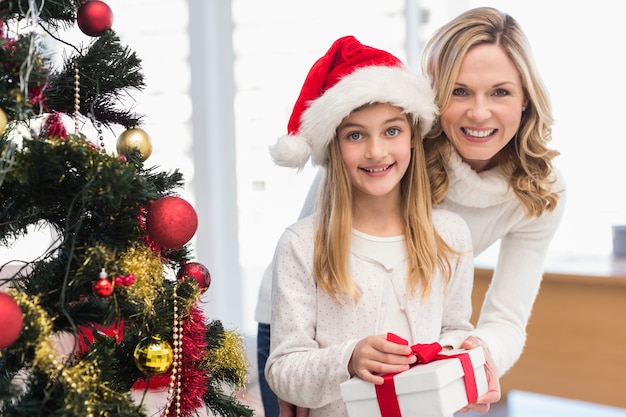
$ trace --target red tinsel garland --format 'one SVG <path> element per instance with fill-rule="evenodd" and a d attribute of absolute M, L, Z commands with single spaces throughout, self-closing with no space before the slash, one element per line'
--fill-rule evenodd
<path fill-rule="evenodd" d="M 200 309 L 195 305 L 191 308 L 189 317 L 183 322 L 182 364 L 180 376 L 181 380 L 181 415 L 185 417 L 196 415 L 195 410 L 203 406 L 203 398 L 208 391 L 209 377 L 208 370 L 202 369 L 198 369 L 198 365 L 203 359 L 206 354 L 208 344 L 206 340 L 206 329 L 204 321 L 204 317 Z"/>
<path fill-rule="evenodd" d="M 188 417 L 195 416 L 197 409 L 203 406 L 203 398 L 208 390 L 209 371 L 196 367 L 203 360 L 207 350 L 206 331 L 204 317 L 200 309 L 195 305 L 191 308 L 189 316 L 183 323 L 183 332 L 181 370 L 180 374 L 181 386 L 181 417 Z M 156 389 L 170 385 L 171 372 L 163 375 L 153 376 L 146 380 L 137 380 L 133 386 L 134 389 Z M 168 410 L 164 412 L 163 417 L 171 417 L 175 411 L 175 407 L 170 406 Z"/>
<path fill-rule="evenodd" d="M 46 99 L 44 93 L 49 83 L 40 84 L 42 85 L 31 87 L 28 93 L 29 95 L 28 101 L 33 107 L 37 107 L 44 108 Z"/>
<path fill-rule="evenodd" d="M 59 113 L 52 113 L 46 118 L 42 133 L 49 138 L 68 139 L 69 136 L 64 126 Z"/>

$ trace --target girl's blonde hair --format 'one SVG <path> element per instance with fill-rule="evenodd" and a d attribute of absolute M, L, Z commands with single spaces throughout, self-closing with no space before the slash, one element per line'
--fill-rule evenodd
<path fill-rule="evenodd" d="M 499 45 L 511 60 L 521 75 L 523 91 L 528 101 L 516 136 L 496 155 L 498 165 L 510 179 L 510 184 L 529 216 L 540 216 L 545 211 L 552 211 L 556 207 L 558 196 L 552 189 L 552 161 L 559 153 L 548 148 L 547 144 L 551 139 L 553 119 L 550 100 L 534 62 L 529 43 L 519 24 L 510 16 L 494 8 L 482 7 L 467 11 L 440 28 L 426 45 L 422 61 L 423 70 L 430 78 L 436 91 L 436 101 L 441 112 L 445 111 L 453 92 L 461 64 L 468 50 L 477 45 L 484 44 Z M 444 200 L 449 186 L 449 181 L 445 168 L 452 146 L 442 129 L 440 123 L 436 123 L 426 136 L 424 145 L 434 204 L 439 204 Z"/>
<path fill-rule="evenodd" d="M 314 245 L 313 273 L 320 288 L 330 295 L 338 302 L 351 298 L 357 305 L 362 291 L 351 278 L 349 264 L 352 229 L 352 186 L 342 159 L 339 143 L 336 136 L 327 147 L 328 161 L 324 179 L 319 189 L 318 208 L 318 221 Z M 441 271 L 446 283 L 450 281 L 451 273 L 450 255 L 456 254 L 439 235 L 433 226 L 431 195 L 428 177 L 424 163 L 424 152 L 420 135 L 416 124 L 410 120 L 412 127 L 412 140 L 414 144 L 408 169 L 401 181 L 401 211 L 405 228 L 405 238 L 408 260 L 407 294 L 415 294 L 418 289 L 422 289 L 422 298 L 429 294 L 433 277 L 437 271 Z"/>

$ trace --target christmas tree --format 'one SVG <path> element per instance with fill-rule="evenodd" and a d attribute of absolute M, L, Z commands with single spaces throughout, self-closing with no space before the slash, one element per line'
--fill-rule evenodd
<path fill-rule="evenodd" d="M 198 299 L 211 283 L 210 270 L 192 258 L 191 243 L 199 221 L 193 207 L 176 193 L 184 184 L 180 171 L 162 172 L 145 164 L 153 148 L 148 134 L 141 128 L 142 116 L 126 109 L 122 100 L 129 90 L 142 90 L 145 86 L 139 57 L 121 42 L 113 29 L 113 11 L 101 0 L 1 0 L 0 5 L 0 243 L 7 248 L 36 228 L 49 227 L 55 232 L 50 247 L 33 259 L 0 265 L 0 395 L 0 416 L 147 416 L 141 393 L 158 388 L 167 393 L 160 416 L 195 416 L 199 408 L 221 416 L 249 416 L 254 413 L 232 394 L 245 385 L 247 366 L 241 337 L 217 321 L 204 318 Z M 72 50 L 60 69 L 53 69 L 42 33 Z M 117 126 L 125 130 L 117 139 L 115 152 L 106 149 L 102 132 Z M 86 39 L 78 46 L 63 40 L 63 30 L 77 24 Z M 94 139 L 83 132 L 88 124 L 98 133 Z"/>

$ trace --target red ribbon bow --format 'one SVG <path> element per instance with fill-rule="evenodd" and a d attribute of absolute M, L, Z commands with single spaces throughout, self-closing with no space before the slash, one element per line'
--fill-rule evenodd
<path fill-rule="evenodd" d="M 470 358 L 467 353 L 463 353 L 452 355 L 444 355 L 440 354 L 442 348 L 440 344 L 436 342 L 428 344 L 416 344 L 411 346 L 412 353 L 419 359 L 414 365 L 419 364 L 423 364 L 438 360 L 456 358 L 460 360 L 464 373 L 464 381 L 468 403 L 471 404 L 477 400 L 478 395 L 473 366 Z M 397 373 L 384 375 L 384 383 L 381 385 L 375 385 L 377 400 L 382 417 L 402 417 L 395 389 L 394 378 Z M 408 345 L 408 341 L 392 333 L 388 333 L 387 340 L 400 344 Z"/>

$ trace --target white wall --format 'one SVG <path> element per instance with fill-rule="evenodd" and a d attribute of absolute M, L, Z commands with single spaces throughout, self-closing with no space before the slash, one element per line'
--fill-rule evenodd
<path fill-rule="evenodd" d="M 621 184 L 626 177 L 626 165 L 621 161 L 626 147 L 621 122 L 626 111 L 623 77 L 626 72 L 622 43 L 626 34 L 617 3 L 611 0 L 552 2 L 540 0 L 414 0 L 320 0 L 313 2 L 294 0 L 133 0 L 107 0 L 115 15 L 114 30 L 142 57 L 147 89 L 133 96 L 135 109 L 146 115 L 145 128 L 153 140 L 154 152 L 147 162 L 167 170 L 180 168 L 188 181 L 182 195 L 199 208 L 201 229 L 193 242 L 199 259 L 213 272 L 214 280 L 207 298 L 209 314 L 248 333 L 255 330 L 253 315 L 261 272 L 271 259 L 275 243 L 286 226 L 296 220 L 314 170 L 308 167 L 301 173 L 273 166 L 266 149 L 280 135 L 285 134 L 287 119 L 308 69 L 339 35 L 354 34 L 364 43 L 387 49 L 414 66 L 421 51 L 413 51 L 439 26 L 463 10 L 480 5 L 492 5 L 512 14 L 523 26 L 531 40 L 539 67 L 552 95 L 556 120 L 552 144 L 563 154 L 556 160 L 568 180 L 570 196 L 565 218 L 551 249 L 552 258 L 597 260 L 611 257 L 611 224 L 626 223 L 626 195 Z M 191 58 L 211 60 L 203 66 L 209 87 L 192 85 Z M 0 259 L 23 257 L 18 244 L 0 252 Z M 228 81 L 228 74 L 219 74 L 232 64 L 233 95 L 219 80 Z M 205 29 L 190 32 L 190 12 Z M 232 3 L 232 24 L 223 21 L 228 3 Z M 116 135 L 106 134 L 107 149 L 114 150 Z M 207 101 L 203 103 L 191 100 L 194 92 L 207 95 Z M 228 56 L 232 37 L 232 63 L 214 62 Z M 429 20 L 420 25 L 420 7 Z M 201 122 L 192 125 L 192 112 Z M 405 21 L 405 2 L 411 14 Z M 22 245 L 28 254 L 32 247 L 30 243 Z M 193 135 L 201 128 L 207 136 Z M 190 44 L 190 34 L 200 37 Z M 210 66 L 220 64 L 218 73 Z"/>

